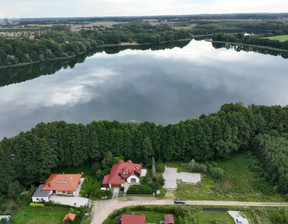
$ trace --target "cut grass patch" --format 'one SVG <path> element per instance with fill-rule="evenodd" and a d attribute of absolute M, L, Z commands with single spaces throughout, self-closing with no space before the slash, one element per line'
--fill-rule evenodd
<path fill-rule="evenodd" d="M 69 212 L 69 208 L 56 206 L 48 206 L 40 208 L 41 207 L 35 208 L 37 207 L 31 207 L 28 205 L 26 205 L 21 207 L 18 211 L 12 218 L 11 223 L 20 224 L 38 224 L 42 223 L 49 224 L 58 224 L 62 223 L 62 221 L 65 215 Z"/>
<path fill-rule="evenodd" d="M 288 41 L 288 35 L 279 35 L 279 36 L 265 37 L 265 39 L 276 40 L 282 42 Z"/>
<path fill-rule="evenodd" d="M 219 161 L 218 166 L 224 170 L 224 179 L 222 182 L 213 180 L 208 174 L 201 175 L 201 182 L 196 185 L 184 183 L 179 182 L 175 197 L 190 200 L 222 200 L 226 201 L 230 200 L 235 201 L 268 201 L 283 202 L 283 196 L 279 194 L 274 193 L 273 187 L 268 183 L 260 178 L 257 173 L 250 171 L 248 167 L 248 160 L 244 154 L 238 155 L 233 156 L 232 158 L 226 161 Z M 262 190 L 258 189 L 262 188 Z"/>
<path fill-rule="evenodd" d="M 192 215 L 189 216 L 195 219 L 194 220 L 198 223 L 204 224 L 219 223 L 229 223 L 233 224 L 234 222 L 233 218 L 225 211 L 198 211 L 200 212 L 190 214 Z"/>

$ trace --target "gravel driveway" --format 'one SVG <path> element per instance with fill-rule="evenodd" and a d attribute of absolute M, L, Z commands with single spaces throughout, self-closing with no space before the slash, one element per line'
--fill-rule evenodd
<path fill-rule="evenodd" d="M 91 224 L 102 224 L 107 217 L 114 211 L 127 206 L 142 205 L 170 205 L 174 204 L 172 200 L 159 200 L 153 197 L 125 197 L 121 198 L 108 200 L 94 201 L 93 204 L 93 209 L 92 213 Z M 186 201 L 186 204 L 191 205 L 203 205 L 214 206 L 212 205 L 219 206 L 271 206 L 276 207 L 283 206 L 288 207 L 288 203 L 274 202 L 249 202 L 227 201 Z M 181 206 L 180 204 L 176 206 Z"/>
<path fill-rule="evenodd" d="M 76 207 L 85 206 L 88 204 L 89 200 L 88 198 L 80 197 L 67 197 L 63 196 L 51 195 L 49 199 L 50 200 L 54 203 L 59 204 L 74 206 Z"/>
<path fill-rule="evenodd" d="M 181 180 L 184 182 L 191 183 L 195 184 L 201 181 L 201 174 L 197 173 L 191 173 L 183 172 L 177 173 L 177 168 L 171 168 L 165 167 L 165 170 L 163 174 L 163 178 L 165 179 L 165 183 L 163 187 L 163 188 L 170 189 L 176 189 L 177 187 L 177 180 Z"/>

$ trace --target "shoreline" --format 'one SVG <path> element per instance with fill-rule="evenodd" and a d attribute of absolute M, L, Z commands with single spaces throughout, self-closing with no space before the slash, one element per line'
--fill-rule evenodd
<path fill-rule="evenodd" d="M 110 47 L 126 47 L 141 46 L 155 44 L 171 43 L 176 42 L 186 41 L 190 40 L 190 41 L 194 38 L 190 39 L 190 38 L 188 39 L 181 39 L 173 41 L 165 41 L 157 43 L 135 43 L 137 42 L 129 43 L 111 44 L 101 45 L 96 47 L 92 49 L 91 50 L 99 48 Z M 0 66 L 0 69 L 3 69 L 12 68 L 25 66 L 39 63 L 44 62 L 62 60 L 71 59 L 83 54 L 87 52 L 87 51 L 83 52 L 82 52 L 76 55 L 67 56 L 65 57 L 49 58 L 45 60 L 41 61 L 37 61 L 22 63 L 10 65 L 6 65 Z"/>
<path fill-rule="evenodd" d="M 241 46 L 241 45 L 243 46 L 247 46 L 259 48 L 264 49 L 275 51 L 282 52 L 288 52 L 288 50 L 284 49 L 276 48 L 265 46 L 259 45 L 247 44 L 236 42 L 220 41 L 206 40 L 207 42 L 216 43 L 231 44 L 236 44 Z"/>

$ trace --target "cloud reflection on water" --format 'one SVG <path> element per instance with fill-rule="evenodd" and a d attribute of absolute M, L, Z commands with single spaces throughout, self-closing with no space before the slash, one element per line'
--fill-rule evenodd
<path fill-rule="evenodd" d="M 63 69 L 53 75 L 40 77 L 30 81 L 0 88 L 0 103 L 1 107 L 0 114 L 0 137 L 14 135 L 23 130 L 29 129 L 38 123 L 59 120 L 78 123 L 88 123 L 92 121 L 105 118 L 122 121 L 135 120 L 143 121 L 147 120 L 164 124 L 173 123 L 183 120 L 197 117 L 203 113 L 216 112 L 222 104 L 241 101 L 247 105 L 252 103 L 269 105 L 274 104 L 286 105 L 288 101 L 288 91 L 285 85 L 288 81 L 287 73 L 288 63 L 280 57 L 270 56 L 249 52 L 237 52 L 233 50 L 219 49 L 214 49 L 210 43 L 202 41 L 192 41 L 189 45 L 183 48 L 175 48 L 166 50 L 152 51 L 126 50 L 114 55 L 109 55 L 105 53 L 98 53 L 86 59 L 85 63 L 78 64 L 72 69 Z"/>

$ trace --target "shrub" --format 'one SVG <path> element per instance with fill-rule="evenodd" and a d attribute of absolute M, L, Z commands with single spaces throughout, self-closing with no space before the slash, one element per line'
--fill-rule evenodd
<path fill-rule="evenodd" d="M 156 168 L 157 172 L 161 172 L 160 173 L 164 172 L 165 169 L 165 165 L 161 162 L 163 161 L 158 161 L 156 164 Z"/>
<path fill-rule="evenodd" d="M 30 205 L 30 207 L 44 207 L 44 204 L 39 203 L 35 203 L 31 202 Z"/>
<path fill-rule="evenodd" d="M 207 171 L 207 167 L 206 165 L 197 163 L 193 158 L 188 164 L 187 169 L 188 167 L 188 171 L 193 172 L 205 173 Z"/>
<path fill-rule="evenodd" d="M 288 193 L 284 195 L 284 199 L 287 203 L 288 202 Z"/>
<path fill-rule="evenodd" d="M 273 213 L 271 217 L 271 222 L 274 224 L 281 224 L 285 221 L 284 220 L 283 216 L 279 213 Z"/>
<path fill-rule="evenodd" d="M 112 192 L 109 188 L 109 190 L 105 190 L 103 191 L 99 190 L 94 193 L 94 191 L 92 195 L 99 198 L 107 196 L 110 197 L 112 196 Z"/>
<path fill-rule="evenodd" d="M 220 181 L 224 179 L 224 170 L 219 167 L 218 167 L 216 163 L 213 163 L 208 165 L 208 170 L 211 177 L 216 180 L 220 180 Z"/>

